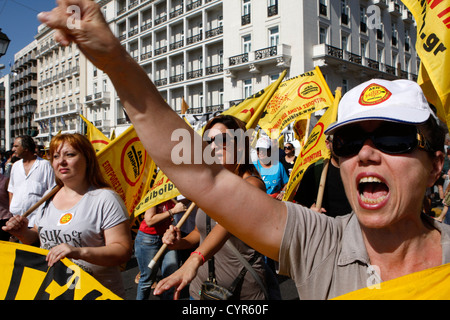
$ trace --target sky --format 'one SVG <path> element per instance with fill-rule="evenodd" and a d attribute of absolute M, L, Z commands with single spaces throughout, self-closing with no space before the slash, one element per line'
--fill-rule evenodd
<path fill-rule="evenodd" d="M 6 34 L 11 41 L 5 56 L 0 57 L 0 64 L 5 65 L 5 69 L 0 70 L 0 77 L 10 72 L 9 63 L 14 64 L 14 55 L 34 40 L 34 37 L 37 33 L 37 29 L 40 24 L 37 18 L 37 14 L 42 11 L 49 11 L 55 7 L 56 0 L 0 0 L 0 27 L 2 32 Z"/>

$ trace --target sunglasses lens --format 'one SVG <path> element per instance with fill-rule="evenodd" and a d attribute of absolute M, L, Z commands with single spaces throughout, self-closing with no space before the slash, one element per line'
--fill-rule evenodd
<path fill-rule="evenodd" d="M 377 148 L 382 151 L 389 154 L 399 154 L 406 153 L 414 149 L 417 145 L 417 131 L 414 126 L 404 125 L 400 124 L 396 126 L 392 125 L 386 128 L 379 128 L 383 129 L 374 139 L 374 143 Z"/>
<path fill-rule="evenodd" d="M 340 157 L 349 157 L 357 154 L 362 147 L 364 143 L 364 132 L 357 127 L 352 127 L 348 128 L 344 128 L 336 132 L 334 136 L 332 144 L 333 148 L 333 152 Z"/>
<path fill-rule="evenodd" d="M 336 155 L 342 157 L 350 157 L 356 155 L 361 149 L 367 139 L 371 140 L 376 148 L 381 151 L 388 154 L 398 154 L 407 153 L 414 149 L 417 145 L 417 130 L 413 125 L 408 125 L 387 123 L 381 126 L 372 133 L 367 133 L 358 127 L 351 127 L 343 128 L 335 133 L 333 143 L 333 150 Z"/>

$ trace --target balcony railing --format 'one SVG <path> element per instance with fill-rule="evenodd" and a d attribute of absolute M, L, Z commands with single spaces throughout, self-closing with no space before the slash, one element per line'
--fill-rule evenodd
<path fill-rule="evenodd" d="M 243 53 L 245 54 L 242 54 L 235 56 L 229 58 L 229 65 L 232 66 L 239 64 L 245 63 L 249 61 L 248 57 L 248 53 Z"/>
<path fill-rule="evenodd" d="M 223 34 L 223 26 L 222 26 L 206 31 L 206 37 L 207 39 L 218 35 Z"/>
<path fill-rule="evenodd" d="M 276 56 L 277 54 L 277 46 L 273 46 L 271 47 L 270 47 L 262 49 L 255 51 L 255 60 L 259 60 L 264 59 L 270 57 Z"/>

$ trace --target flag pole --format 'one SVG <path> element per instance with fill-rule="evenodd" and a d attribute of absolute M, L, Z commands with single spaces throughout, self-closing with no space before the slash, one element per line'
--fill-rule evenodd
<path fill-rule="evenodd" d="M 151 270 L 155 266 L 157 262 L 160 258 L 167 248 L 167 244 L 163 244 L 159 250 L 153 258 L 149 264 L 148 266 Z M 188 209 L 184 214 L 176 226 L 177 228 L 181 228 L 181 227 L 185 222 L 195 207 L 197 205 L 193 202 L 192 202 Z"/>
<path fill-rule="evenodd" d="M 330 158 L 328 158 L 324 159 L 322 172 L 316 202 L 316 207 L 319 211 L 322 206 L 324 191 L 324 190 L 326 183 L 327 174 L 330 162 L 332 155 L 330 149 Z M 337 108 L 338 107 L 339 101 L 341 99 L 335 99 L 333 108 Z M 336 91 L 337 93 L 337 91 L 341 92 L 342 88 L 337 86 Z"/>
<path fill-rule="evenodd" d="M 28 216 L 39 207 L 39 206 L 50 198 L 58 192 L 61 188 L 61 186 L 57 185 L 49 192 L 35 204 L 31 207 L 24 213 L 23 212 L 22 217 L 26 217 Z"/>

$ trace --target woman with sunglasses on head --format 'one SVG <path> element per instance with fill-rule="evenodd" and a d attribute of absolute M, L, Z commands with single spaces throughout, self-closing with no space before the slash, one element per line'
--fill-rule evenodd
<path fill-rule="evenodd" d="M 224 228 L 256 250 L 280 263 L 280 273 L 289 275 L 295 281 L 301 299 L 329 299 L 369 285 L 375 275 L 383 281 L 450 262 L 449 227 L 421 215 L 422 202 L 426 188 L 433 185 L 442 170 L 444 133 L 437 123 L 420 88 L 416 83 L 405 80 L 389 81 L 375 80 L 364 83 L 345 94 L 340 103 L 337 122 L 328 129 L 327 134 L 334 133 L 333 149 L 339 158 L 344 186 L 353 212 L 346 216 L 331 218 L 293 203 L 275 200 L 237 175 L 217 164 L 210 164 L 203 160 L 202 164 L 174 163 L 170 152 L 178 143 L 172 139 L 172 133 L 181 128 L 190 132 L 192 137 L 190 145 L 194 151 L 201 138 L 168 106 L 144 71 L 126 51 L 108 27 L 96 3 L 86 0 L 59 0 L 57 8 L 50 12 L 40 14 L 39 18 L 50 27 L 58 29 L 55 38 L 62 46 L 74 41 L 96 66 L 104 70 L 113 82 L 124 107 L 148 153 L 178 188 L 182 194 L 193 201 Z M 78 29 L 69 29 L 66 22 L 70 15 L 67 7 L 77 4 L 82 12 Z M 355 134 L 345 132 L 352 125 Z"/>
<path fill-rule="evenodd" d="M 50 267 L 63 258 L 69 258 L 82 269 L 90 274 L 103 285 L 124 299 L 126 297 L 120 270 L 120 265 L 130 260 L 132 248 L 128 214 L 121 198 L 110 187 L 102 177 L 95 151 L 90 142 L 83 134 L 58 134 L 50 141 L 49 158 L 55 174 L 56 183 L 60 188 L 53 196 L 37 209 L 35 224 L 33 228 L 28 229 L 28 219 L 21 216 L 16 216 L 10 219 L 4 228 L 19 239 L 22 243 L 29 244 L 40 242 L 40 247 L 49 250 L 46 259 Z"/>
<path fill-rule="evenodd" d="M 293 144 L 289 142 L 284 144 L 284 156 L 281 157 L 280 161 L 283 165 L 288 175 L 289 176 L 294 166 L 297 157 L 295 154 L 295 148 Z"/>
<path fill-rule="evenodd" d="M 229 233 L 221 226 L 211 219 L 211 230 L 208 234 L 206 222 L 207 215 L 200 207 L 196 215 L 196 227 L 190 234 L 183 238 L 179 229 L 174 226 L 170 226 L 163 238 L 163 242 L 167 244 L 169 249 L 176 250 L 195 249 L 191 255 L 179 270 L 159 282 L 154 293 L 159 294 L 176 286 L 175 299 L 178 299 L 181 291 L 190 282 L 189 290 L 191 299 L 200 300 L 201 285 L 208 279 L 211 266 L 208 260 L 214 257 L 214 264 L 215 276 L 218 284 L 229 289 L 244 267 L 237 257 L 224 243 L 228 240 L 233 244 L 247 261 L 251 261 L 252 266 L 262 280 L 265 276 L 263 256 Z M 226 169 L 240 177 L 248 183 L 265 191 L 265 186 L 258 172 L 249 159 L 250 154 L 249 139 L 245 135 L 245 124 L 237 118 L 226 115 L 220 115 L 210 120 L 205 126 L 203 139 L 210 145 L 206 149 Z M 235 297 L 246 300 L 259 300 L 264 299 L 264 293 L 250 273 L 246 272 Z"/>

